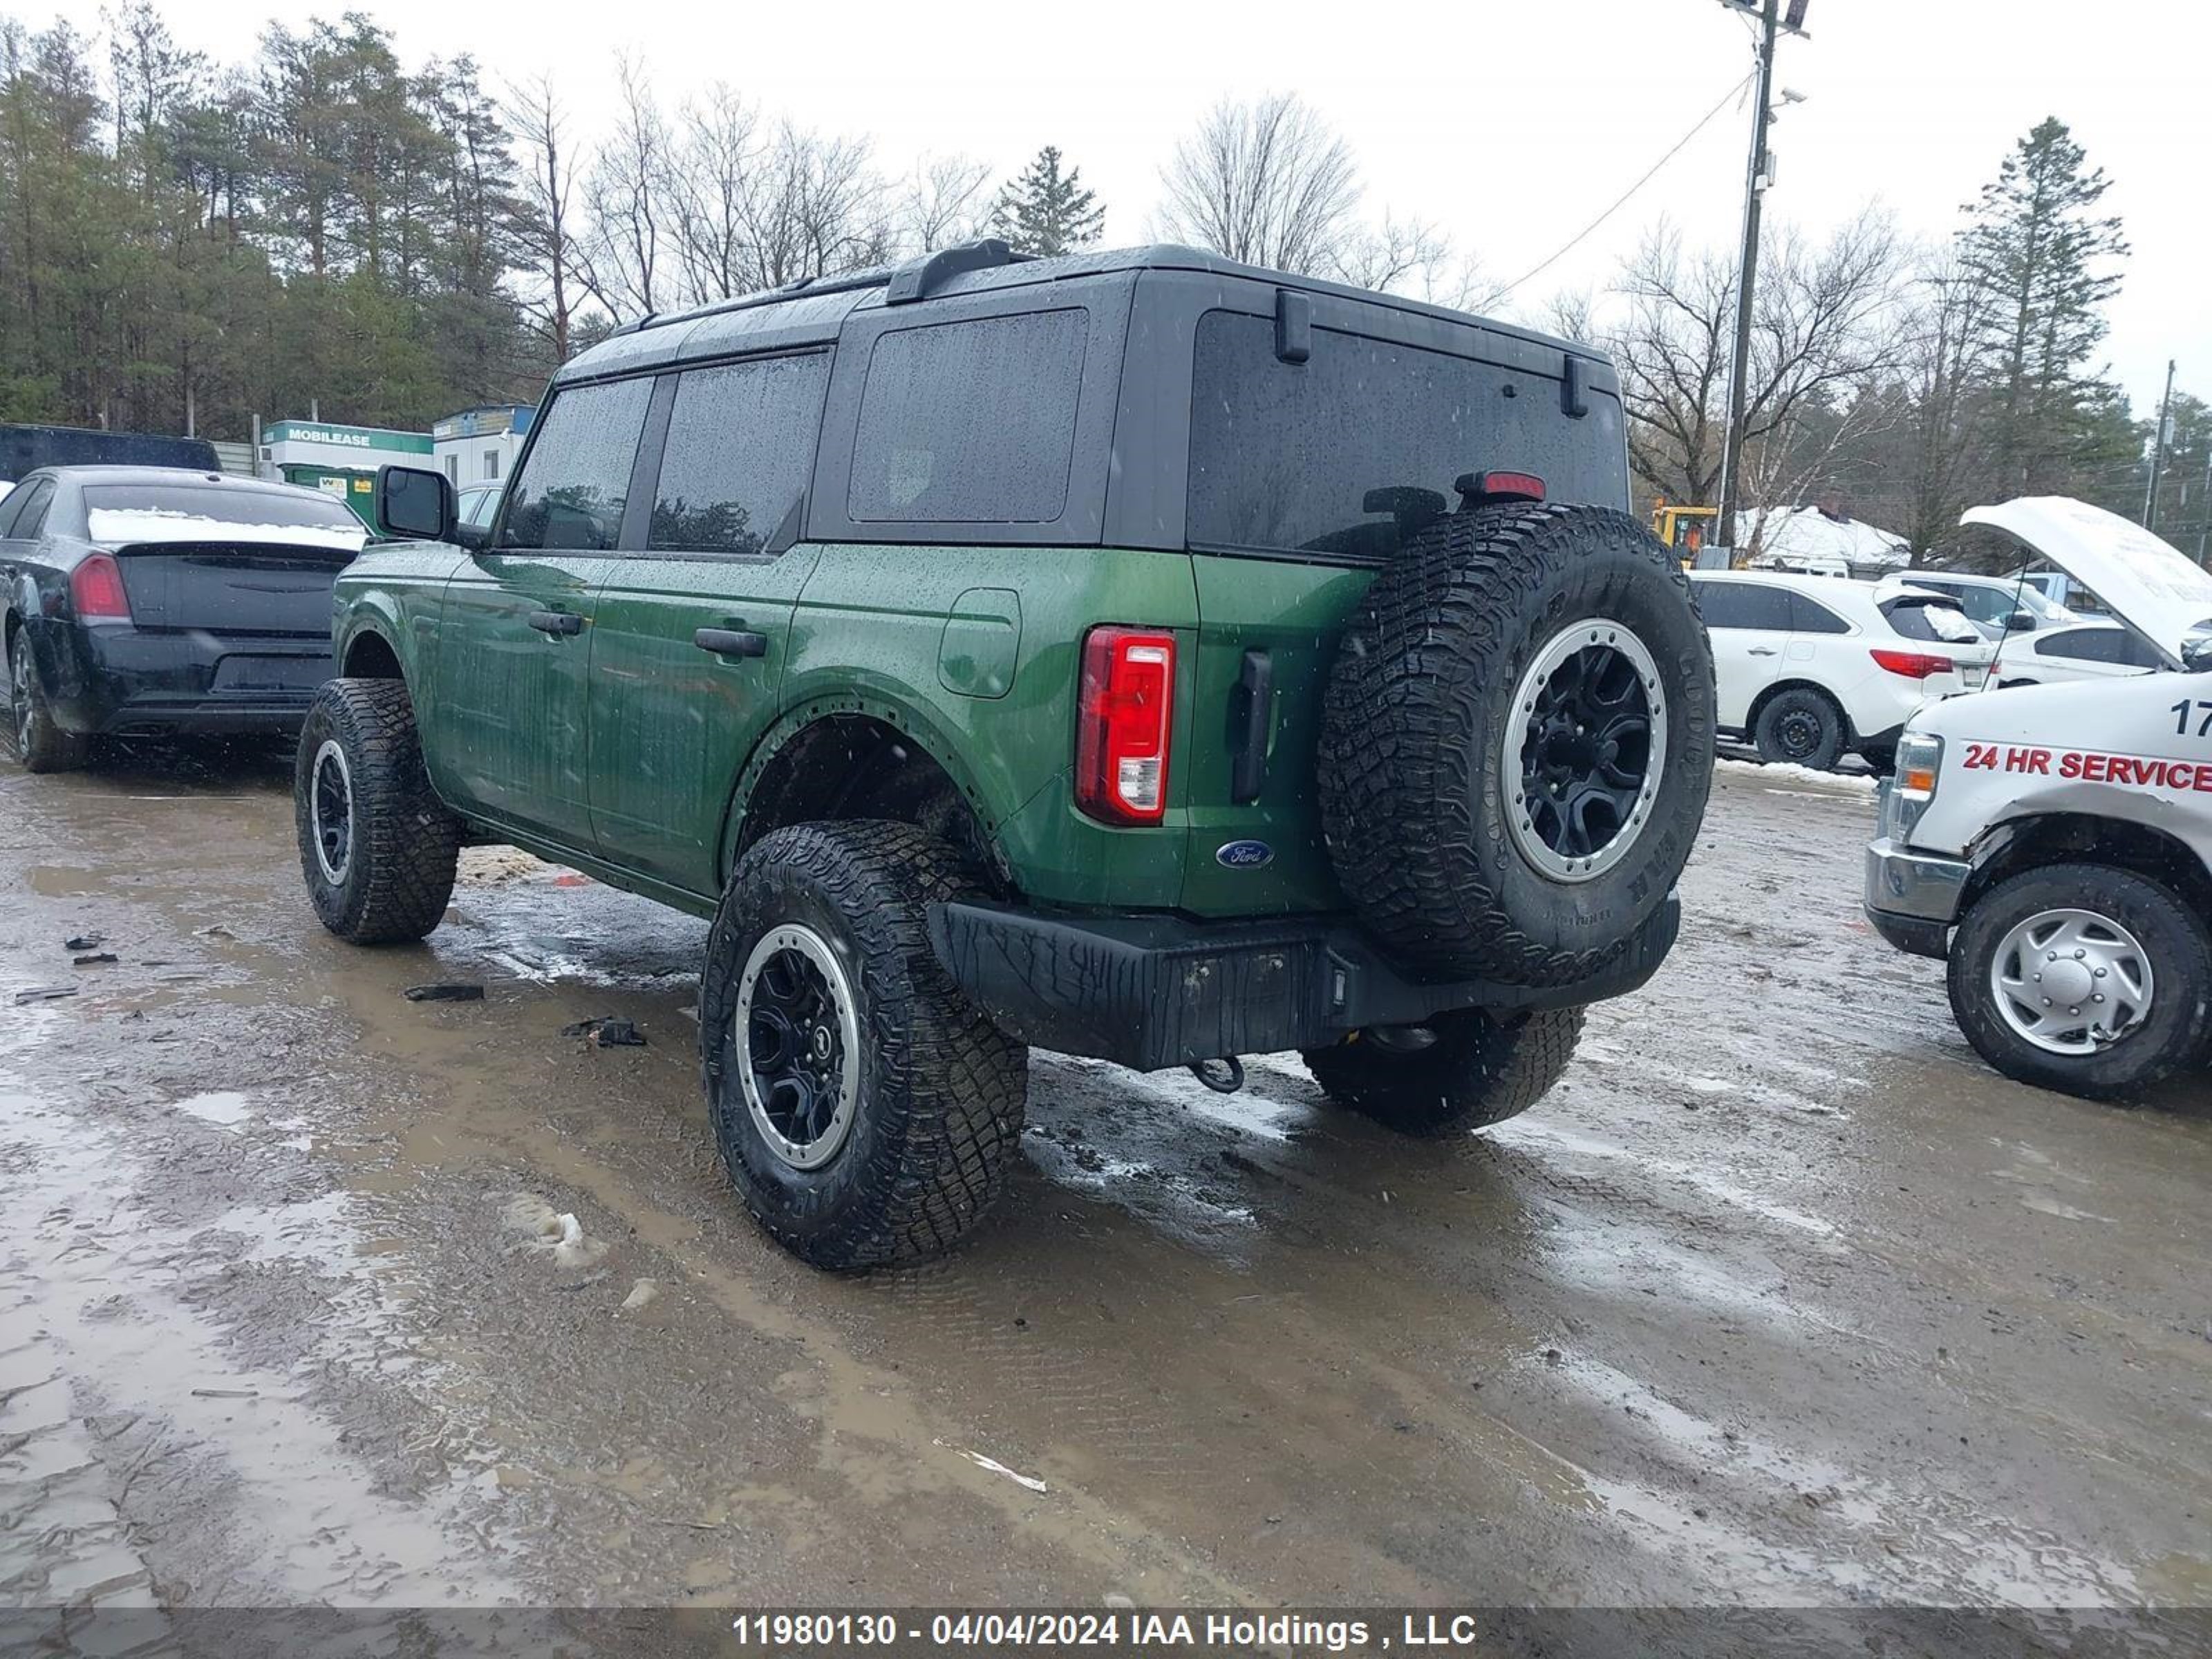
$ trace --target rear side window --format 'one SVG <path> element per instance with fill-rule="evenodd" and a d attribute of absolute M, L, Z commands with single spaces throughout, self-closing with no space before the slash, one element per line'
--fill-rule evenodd
<path fill-rule="evenodd" d="M 811 474 L 828 372 L 828 357 L 817 354 L 686 371 L 678 380 L 651 516 L 649 546 L 658 550 L 757 554 L 804 491 Z"/>
<path fill-rule="evenodd" d="M 1301 551 L 1328 557 L 1386 559 L 1424 526 L 1458 505 L 1455 480 L 1471 471 L 1523 470 L 1545 478 L 1550 500 L 1626 507 L 1624 453 L 1618 403 L 1594 395 L 1583 419 L 1563 415 L 1556 381 L 1455 356 L 1334 331 L 1315 330 L 1309 361 L 1292 364 L 1276 357 L 1273 319 L 1218 310 L 1207 313 L 1197 326 L 1192 397 L 1188 536 L 1192 544 L 1239 550 Z"/>
<path fill-rule="evenodd" d="M 54 492 L 54 486 L 51 479 L 41 479 L 24 492 L 25 499 L 19 504 L 11 501 L 9 506 L 17 509 L 9 533 L 13 537 L 28 539 L 36 538 L 41 534 L 47 511 Z"/>
<path fill-rule="evenodd" d="M 501 533 L 501 547 L 557 550 L 605 551 L 617 547 L 652 383 L 646 378 L 571 388 L 557 395 L 511 488 L 511 501 Z"/>
<path fill-rule="evenodd" d="M 1790 631 L 1805 634 L 1840 635 L 1850 633 L 1850 624 L 1842 617 L 1825 605 L 1804 594 L 1793 592 L 1790 596 Z"/>
<path fill-rule="evenodd" d="M 848 489 L 848 516 L 856 522 L 1051 523 L 1066 507 L 1089 324 L 1087 310 L 1072 309 L 947 323 L 885 333 L 874 345 L 860 407 Z"/>
<path fill-rule="evenodd" d="M 1753 583 L 1699 581 L 1692 585 L 1700 613 L 1709 629 L 1754 629 L 1787 632 L 1790 623 L 1790 593 L 1785 590 Z"/>

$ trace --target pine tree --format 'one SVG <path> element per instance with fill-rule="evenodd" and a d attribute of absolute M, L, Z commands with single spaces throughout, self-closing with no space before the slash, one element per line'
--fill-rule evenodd
<path fill-rule="evenodd" d="M 1002 187 L 994 214 L 994 228 L 1018 252 L 1044 258 L 1060 255 L 1097 241 L 1103 229 L 1104 210 L 1097 204 L 1095 192 L 1081 185 L 1079 169 L 1070 167 L 1063 175 L 1061 151 L 1047 144 L 1019 177 Z"/>
<path fill-rule="evenodd" d="M 2102 170 L 2087 167 L 2085 152 L 2057 118 L 2045 118 L 2004 159 L 1997 179 L 1984 188 L 1961 239 L 1962 263 L 1984 293 L 1980 341 L 1990 363 L 1989 431 L 2002 484 L 2011 490 L 2061 488 L 2077 468 L 2081 450 L 2108 413 L 2110 391 L 2087 367 L 2106 330 L 2102 308 L 2119 287 L 2120 274 L 2111 266 L 2129 252 L 2118 219 L 2096 211 L 2109 183 Z"/>

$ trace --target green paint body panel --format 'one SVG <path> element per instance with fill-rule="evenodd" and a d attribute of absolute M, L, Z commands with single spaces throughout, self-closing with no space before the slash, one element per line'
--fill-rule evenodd
<path fill-rule="evenodd" d="M 1321 564 L 1164 551 L 1067 547 L 954 547 L 804 543 L 773 558 L 480 552 L 419 544 L 371 547 L 339 579 L 334 600 L 338 649 L 366 630 L 386 637 L 411 688 L 432 780 L 441 797 L 483 831 L 679 908 L 711 914 L 737 846 L 747 797 L 773 754 L 815 720 L 862 713 L 896 727 L 941 764 L 967 797 L 1022 894 L 1032 903 L 1070 909 L 1177 910 L 1214 918 L 1340 909 L 1321 835 L 1314 757 L 1329 661 L 1372 573 Z M 1109 828 L 1076 810 L 1073 775 L 1080 642 L 1089 628 L 1109 622 L 1172 630 L 1178 649 L 1165 823 L 1153 829 Z M 1236 716 L 1244 652 L 1267 651 L 1274 671 L 1266 778 L 1255 801 L 1231 803 L 1231 771 L 1244 726 Z M 701 627 L 762 634 L 764 656 L 722 659 L 693 643 Z M 1266 842 L 1274 856 L 1260 868 L 1224 868 L 1217 849 L 1240 839 Z M 542 611 L 574 614 L 578 633 L 547 633 L 529 624 Z"/>

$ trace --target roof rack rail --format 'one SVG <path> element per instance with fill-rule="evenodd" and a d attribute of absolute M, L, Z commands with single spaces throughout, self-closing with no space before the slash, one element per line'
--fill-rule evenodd
<path fill-rule="evenodd" d="M 900 266 L 891 274 L 884 302 L 888 306 L 923 300 L 953 277 L 973 271 L 1000 268 L 1033 257 L 1014 252 L 1005 240 L 993 238 L 945 247 Z"/>
<path fill-rule="evenodd" d="M 885 285 L 896 273 L 885 268 L 878 267 L 838 276 L 803 278 L 781 287 L 738 296 L 675 313 L 652 313 L 612 329 L 610 337 L 626 335 L 677 322 L 695 321 L 703 318 L 785 302 L 802 296 L 809 298 Z"/>

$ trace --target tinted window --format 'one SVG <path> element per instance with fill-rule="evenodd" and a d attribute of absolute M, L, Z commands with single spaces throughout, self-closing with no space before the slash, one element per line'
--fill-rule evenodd
<path fill-rule="evenodd" d="M 1892 629 L 1903 637 L 1917 641 L 1975 645 L 1985 643 L 1985 637 L 1952 599 L 1933 599 L 1906 597 L 1886 602 L 1880 607 Z"/>
<path fill-rule="evenodd" d="M 27 539 L 38 537 L 41 532 L 47 509 L 54 492 L 54 486 L 51 479 L 41 479 L 27 489 L 9 530 L 11 536 Z M 14 508 L 18 505 L 12 501 L 8 504 Z"/>
<path fill-rule="evenodd" d="M 1326 330 L 1314 331 L 1310 361 L 1290 364 L 1275 356 L 1273 319 L 1214 310 L 1200 319 L 1194 344 L 1188 536 L 1197 545 L 1302 551 L 1354 558 L 1385 558 L 1427 523 L 1458 505 L 1455 480 L 1470 471 L 1517 469 L 1543 477 L 1551 499 L 1626 507 L 1619 405 L 1607 396 L 1591 395 L 1586 417 L 1570 421 L 1561 412 L 1557 383 L 1457 356 Z"/>
<path fill-rule="evenodd" d="M 2150 668 L 2162 665 L 2159 658 L 2123 628 L 2079 628 L 2035 636 L 2034 649 L 2041 656 Z"/>
<path fill-rule="evenodd" d="M 1761 584 L 1708 581 L 1692 583 L 1698 604 L 1708 629 L 1758 629 L 1785 632 L 1789 630 L 1790 609 L 1789 592 Z"/>
<path fill-rule="evenodd" d="M 602 552 L 617 545 L 652 382 L 643 378 L 568 389 L 556 397 L 512 487 L 512 504 L 502 526 L 501 547 Z"/>
<path fill-rule="evenodd" d="M 1841 635 L 1850 632 L 1850 624 L 1842 617 L 1822 604 L 1802 593 L 1791 592 L 1789 597 L 1791 630 L 1797 633 L 1823 635 Z"/>
<path fill-rule="evenodd" d="M 818 354 L 687 371 L 678 381 L 651 517 L 650 544 L 653 548 L 757 554 L 805 491 L 811 469 L 830 360 Z"/>
<path fill-rule="evenodd" d="M 1058 519 L 1066 505 L 1088 325 L 1087 311 L 1072 309 L 915 328 L 882 335 L 873 349 L 860 415 L 848 493 L 848 515 L 855 521 L 1047 523 Z"/>
<path fill-rule="evenodd" d="M 27 504 L 34 490 L 30 489 L 10 488 L 4 496 L 0 496 L 0 538 L 12 535 L 14 520 Z"/>
<path fill-rule="evenodd" d="M 88 519 L 118 515 L 177 520 L 180 525 L 204 519 L 225 525 L 286 528 L 337 527 L 355 532 L 362 523 L 340 500 L 319 495 L 299 495 L 210 486 L 167 483 L 91 486 L 82 491 Z M 94 528 L 94 539 L 106 539 L 110 533 Z"/>

